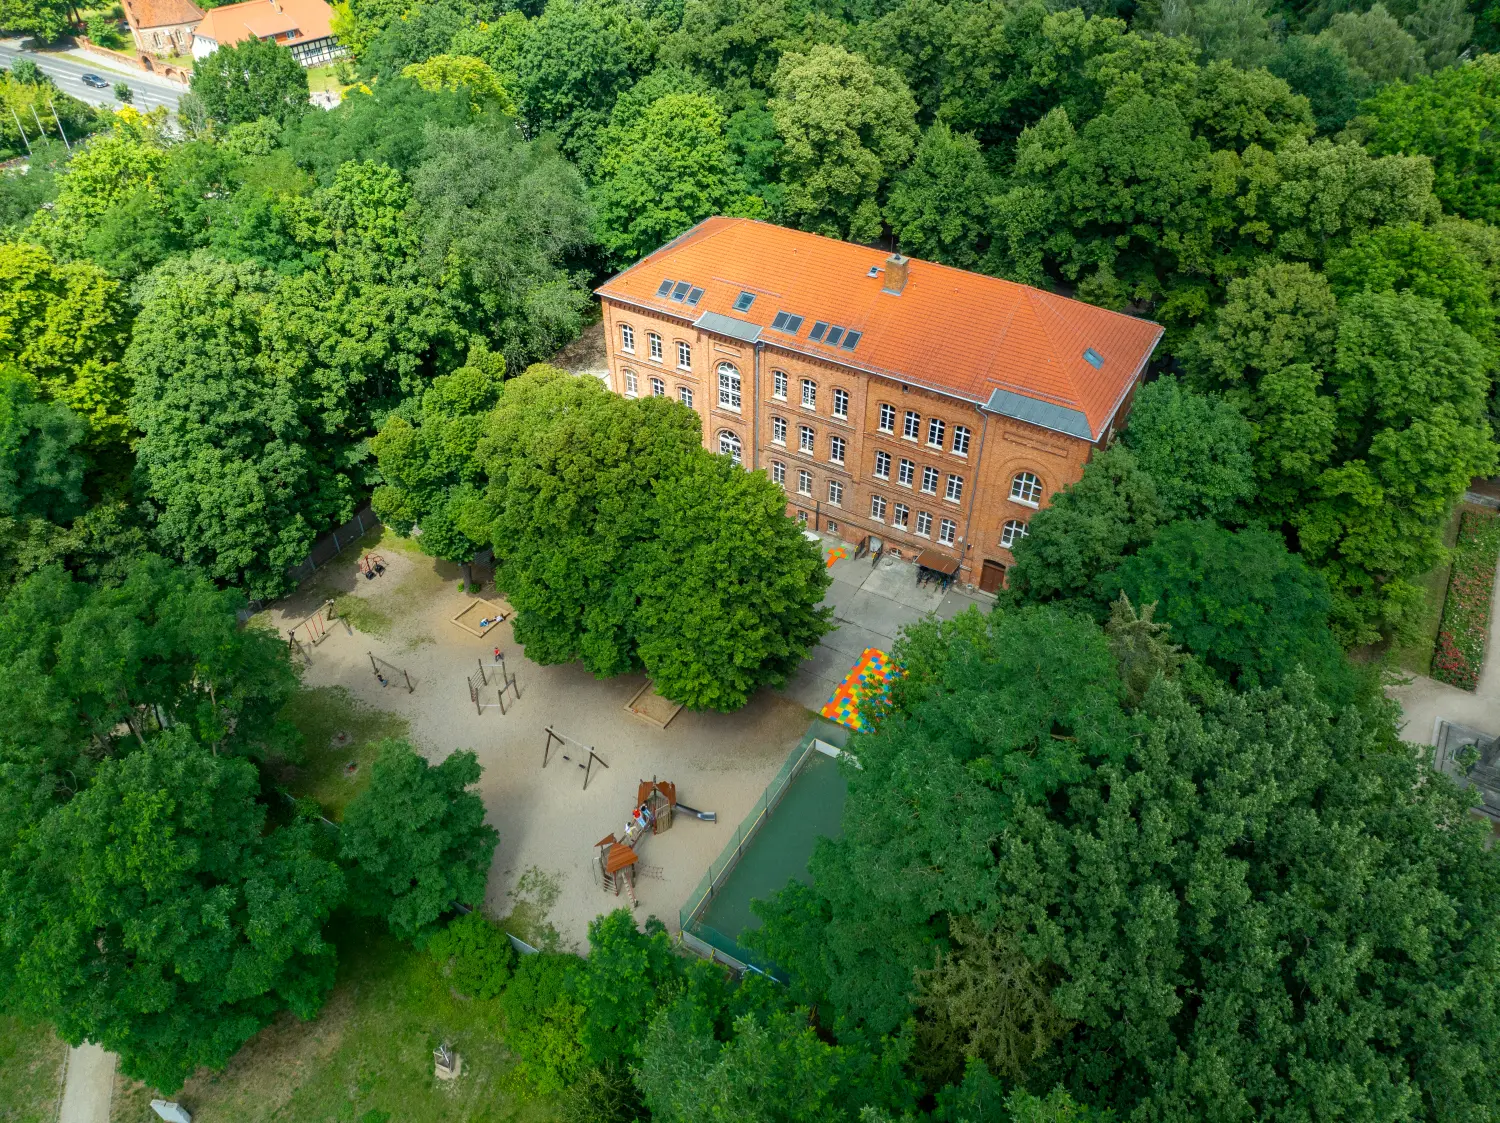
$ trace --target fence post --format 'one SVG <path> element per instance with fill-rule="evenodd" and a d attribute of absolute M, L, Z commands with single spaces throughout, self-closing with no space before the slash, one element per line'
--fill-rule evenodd
<path fill-rule="evenodd" d="M 341 546 L 336 529 L 332 534 L 336 549 L 336 556 L 341 553 Z"/>

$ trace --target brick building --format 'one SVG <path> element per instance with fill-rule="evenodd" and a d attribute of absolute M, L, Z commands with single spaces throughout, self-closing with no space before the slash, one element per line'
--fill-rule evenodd
<path fill-rule="evenodd" d="M 787 492 L 789 513 L 812 528 L 857 542 L 872 534 L 908 559 L 929 548 L 959 562 L 962 580 L 994 590 L 1012 559 L 1009 547 L 1055 491 L 1077 480 L 1090 457 L 1123 422 L 1134 389 L 1163 331 L 1158 325 L 1018 284 L 750 220 L 711 217 L 601 286 L 611 389 L 627 396 L 672 396 L 700 413 L 706 447 L 768 472 Z"/>

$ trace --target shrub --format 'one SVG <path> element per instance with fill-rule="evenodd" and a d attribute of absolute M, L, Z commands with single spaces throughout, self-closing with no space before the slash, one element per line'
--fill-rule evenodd
<path fill-rule="evenodd" d="M 571 997 L 573 976 L 583 965 L 577 956 L 545 953 L 522 958 L 500 1000 L 506 1024 L 505 1041 L 511 1052 L 518 1058 L 517 1075 L 541 1095 L 558 1094 L 575 1082 L 582 1070 L 584 1050 L 581 1039 L 585 1009 Z"/>
<path fill-rule="evenodd" d="M 1467 690 L 1476 689 L 1485 651 L 1492 592 L 1497 561 L 1500 557 L 1500 516 L 1486 513 L 1465 512 L 1462 516 L 1433 662 L 1433 678 Z"/>
<path fill-rule="evenodd" d="M 427 949 L 441 967 L 448 968 L 453 985 L 461 994 L 480 999 L 498 998 L 510 979 L 517 955 L 504 932 L 478 910 L 457 918 L 431 938 Z"/>

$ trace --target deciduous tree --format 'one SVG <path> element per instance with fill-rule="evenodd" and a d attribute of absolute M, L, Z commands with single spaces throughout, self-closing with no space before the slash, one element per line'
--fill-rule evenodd
<path fill-rule="evenodd" d="M 274 41 L 253 36 L 240 43 L 221 47 L 195 63 L 191 90 L 201 101 L 210 119 L 223 128 L 267 117 L 285 124 L 299 118 L 310 107 L 307 74 L 288 48 Z"/>

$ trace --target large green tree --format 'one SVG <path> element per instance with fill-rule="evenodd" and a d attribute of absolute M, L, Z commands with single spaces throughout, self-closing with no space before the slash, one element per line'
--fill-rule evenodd
<path fill-rule="evenodd" d="M 943 122 L 934 123 L 923 135 L 909 168 L 901 173 L 891 191 L 885 214 L 905 253 L 961 268 L 973 269 L 979 264 L 981 243 L 987 234 L 992 177 L 979 144 L 972 136 L 955 133 Z"/>
<path fill-rule="evenodd" d="M 1485 1058 L 1500 1024 L 1500 993 L 1492 966 L 1500 952 L 1500 867 L 1465 796 L 1398 739 L 1394 710 L 1379 696 L 1365 696 L 1335 716 L 1304 676 L 1292 675 L 1281 689 L 1240 694 L 1158 680 L 1132 718 L 1122 712 L 1109 648 L 1097 628 L 1048 607 L 990 614 L 981 632 L 959 628 L 924 661 L 903 643 L 922 684 L 853 746 L 862 767 L 851 771 L 841 839 L 821 844 L 813 859 L 815 908 L 770 909 L 761 943 L 784 967 L 821 985 L 834 1018 L 888 1031 L 912 1016 L 918 971 L 934 967 L 957 917 L 1008 942 L 1050 983 L 1050 1000 L 1069 1027 L 1054 1047 L 1027 1065 L 1027 1085 L 1047 1087 L 1059 1078 L 1081 1099 L 1132 1117 L 1182 1121 L 1231 1118 L 1483 1119 L 1497 1109 Z"/>
<path fill-rule="evenodd" d="M 222 1067 L 244 1042 L 284 1009 L 310 1019 L 333 983 L 335 949 L 322 938 L 322 926 L 342 895 L 344 881 L 311 822 L 267 829 L 266 809 L 257 799 L 260 778 L 251 762 L 213 753 L 181 726 L 118 758 L 101 761 L 89 786 L 25 831 L 11 852 L 0 855 L 0 955 L 11 962 L 13 998 L 53 1023 L 73 1045 L 89 1039 L 119 1054 L 122 1071 L 169 1093 L 198 1066 Z"/>
<path fill-rule="evenodd" d="M 768 104 L 784 146 L 781 157 L 786 188 L 783 205 L 788 215 L 804 228 L 822 234 L 868 241 L 880 235 L 882 197 L 893 176 L 908 160 L 917 141 L 916 104 L 899 75 L 836 46 L 822 44 L 806 52 L 783 55 L 772 80 L 773 97 Z"/>
<path fill-rule="evenodd" d="M 472 789 L 482 772 L 473 751 L 455 751 L 433 766 L 404 740 L 385 740 L 379 745 L 369 784 L 350 803 L 343 816 L 338 856 L 349 866 L 349 904 L 356 912 L 383 918 L 394 934 L 405 939 L 422 939 L 435 930 L 438 920 L 455 903 L 482 903 L 491 860 L 500 835 L 486 823 L 482 798 Z"/>
<path fill-rule="evenodd" d="M 284 124 L 301 116 L 310 107 L 307 73 L 287 47 L 272 40 L 252 36 L 239 44 L 222 46 L 196 62 L 193 69 L 192 92 L 201 102 L 209 119 L 223 128 L 267 117 Z"/>
<path fill-rule="evenodd" d="M 6 589 L 12 582 L 56 559 L 69 542 L 65 528 L 84 511 L 83 481 L 85 464 L 80 447 L 88 430 L 82 419 L 60 403 L 39 400 L 33 379 L 12 367 L 0 366 L 0 590 Z"/>
<path fill-rule="evenodd" d="M 648 105 L 628 130 L 603 151 L 598 169 L 602 180 L 596 222 L 600 245 L 610 256 L 611 263 L 621 267 L 635 262 L 704 218 L 717 214 L 759 214 L 759 201 L 748 198 L 731 160 L 724 133 L 725 116 L 709 95 L 696 93 L 667 94 Z"/>

